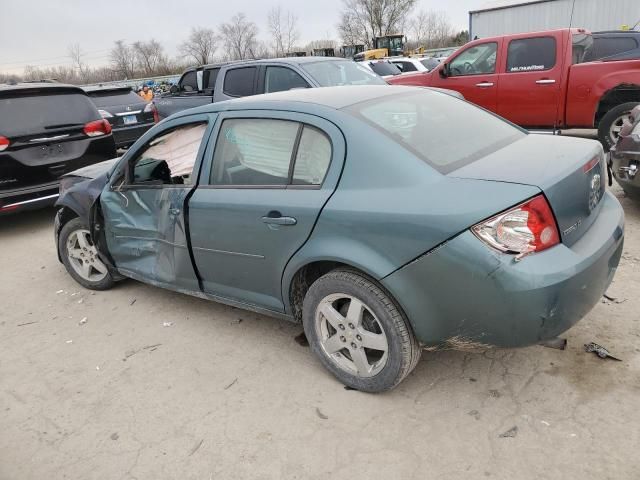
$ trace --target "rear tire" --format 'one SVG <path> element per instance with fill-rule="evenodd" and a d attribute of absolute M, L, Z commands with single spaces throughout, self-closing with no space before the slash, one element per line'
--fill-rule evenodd
<path fill-rule="evenodd" d="M 310 286 L 303 303 L 303 321 L 304 329 L 312 351 L 329 371 L 344 384 L 356 390 L 374 393 L 390 390 L 400 383 L 416 366 L 421 355 L 421 349 L 406 318 L 387 293 L 370 279 L 352 270 L 338 269 L 325 274 Z"/>
<path fill-rule="evenodd" d="M 628 118 L 631 112 L 638 104 L 637 102 L 629 102 L 615 106 L 610 109 L 601 119 L 598 126 L 598 138 L 602 144 L 606 152 L 610 150 L 616 143 L 625 118 Z"/>
<path fill-rule="evenodd" d="M 77 283 L 88 289 L 95 290 L 108 290 L 114 285 L 114 277 L 110 270 L 98 257 L 96 248 L 93 243 L 87 226 L 78 218 L 74 218 L 65 224 L 60 232 L 58 247 L 60 256 L 67 271 Z"/>

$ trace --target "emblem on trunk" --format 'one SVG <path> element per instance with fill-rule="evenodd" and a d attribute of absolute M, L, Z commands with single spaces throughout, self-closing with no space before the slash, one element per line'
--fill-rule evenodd
<path fill-rule="evenodd" d="M 597 205 L 601 197 L 601 177 L 599 173 L 595 173 L 592 178 L 590 183 L 589 204 L 589 211 L 592 211 Z"/>
<path fill-rule="evenodd" d="M 131 106 L 127 106 L 126 109 L 126 111 L 131 111 L 132 107 Z"/>

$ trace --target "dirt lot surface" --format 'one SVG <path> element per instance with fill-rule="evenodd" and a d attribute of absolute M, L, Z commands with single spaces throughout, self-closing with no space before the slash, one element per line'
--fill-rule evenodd
<path fill-rule="evenodd" d="M 538 347 L 515 350 L 492 350 L 479 355 L 452 351 L 425 354 L 417 369 L 393 392 L 378 396 L 346 390 L 323 370 L 307 349 L 293 340 L 302 327 L 126 280 L 109 292 L 92 294 L 76 285 L 57 261 L 52 236 L 52 210 L 0 219 L 0 479 L 344 479 L 640 479 L 640 206 L 621 197 L 627 216 L 626 251 L 609 295 L 617 300 L 602 302 L 567 334 L 569 345 L 565 352 Z M 623 361 L 602 360 L 584 352 L 583 345 L 591 340 L 606 346 Z"/>

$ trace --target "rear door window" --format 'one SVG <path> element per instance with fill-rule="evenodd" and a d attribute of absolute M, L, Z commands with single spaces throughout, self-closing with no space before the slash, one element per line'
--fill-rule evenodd
<path fill-rule="evenodd" d="M 508 44 L 507 65 L 506 72 L 511 73 L 550 70 L 556 65 L 556 40 L 552 37 L 536 37 L 524 39 L 513 40 Z"/>
<path fill-rule="evenodd" d="M 78 93 L 57 93 L 40 92 L 21 96 L 0 96 L 0 133 L 8 138 L 39 133 L 43 133 L 62 128 L 81 128 L 87 123 L 100 118 L 96 108 L 88 96 Z"/>
<path fill-rule="evenodd" d="M 253 95 L 255 90 L 255 84 L 257 68 L 255 67 L 242 67 L 244 68 L 239 68 L 227 70 L 224 80 L 224 86 L 223 90 L 226 95 L 237 97 L 241 97 Z"/>
<path fill-rule="evenodd" d="M 300 140 L 296 156 L 292 182 L 293 185 L 321 185 L 331 162 L 332 146 L 330 141 L 326 134 L 315 128 L 305 124 Z"/>
<path fill-rule="evenodd" d="M 265 93 L 284 91 L 296 88 L 309 88 L 309 84 L 297 73 L 292 69 L 285 67 L 268 66 L 266 69 L 265 80 Z"/>

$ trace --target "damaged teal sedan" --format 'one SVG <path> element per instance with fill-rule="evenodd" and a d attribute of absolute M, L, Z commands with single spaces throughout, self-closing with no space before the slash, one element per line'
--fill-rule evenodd
<path fill-rule="evenodd" d="M 389 86 L 360 86 L 291 91 L 234 100 L 180 112 L 152 128 L 120 159 L 74 172 L 63 179 L 55 225 L 58 254 L 72 278 L 88 289 L 107 289 L 125 277 L 180 292 L 302 323 L 312 350 L 322 364 L 343 383 L 360 391 L 379 392 L 393 388 L 415 368 L 423 349 L 527 346 L 555 339 L 591 310 L 611 283 L 623 249 L 624 218 L 620 203 L 605 189 L 606 169 L 601 145 L 589 140 L 532 135 L 469 103 L 441 91 Z"/>

